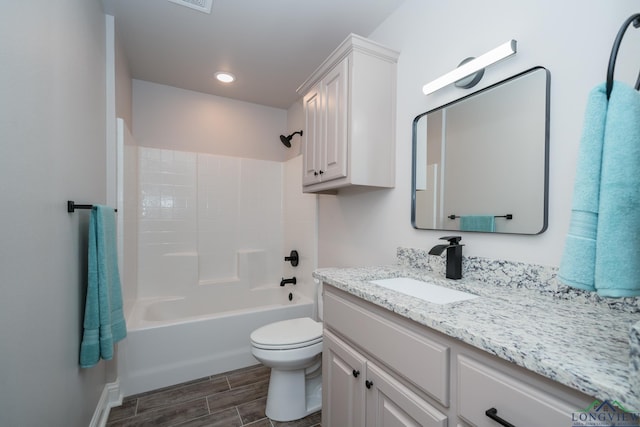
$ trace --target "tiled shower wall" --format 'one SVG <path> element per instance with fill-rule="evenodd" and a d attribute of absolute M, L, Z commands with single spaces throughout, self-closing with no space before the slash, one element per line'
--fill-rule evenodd
<path fill-rule="evenodd" d="M 255 283 L 251 286 L 279 283 L 282 273 L 283 233 L 282 218 L 283 164 L 277 162 L 143 147 L 139 147 L 139 233 L 138 298 L 185 295 L 198 284 L 210 284 L 238 281 L 238 251 L 253 251 L 252 277 L 256 277 L 256 270 L 262 270 L 263 283 Z"/>

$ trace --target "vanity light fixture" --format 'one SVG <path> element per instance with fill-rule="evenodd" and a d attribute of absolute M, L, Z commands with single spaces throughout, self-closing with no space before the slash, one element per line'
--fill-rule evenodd
<path fill-rule="evenodd" d="M 217 80 L 223 83 L 231 83 L 235 81 L 235 77 L 233 74 L 226 72 L 217 72 L 216 71 L 215 76 Z"/>
<path fill-rule="evenodd" d="M 478 73 L 484 72 L 484 68 L 510 56 L 517 52 L 517 41 L 513 39 L 505 43 L 476 58 L 472 59 L 466 58 L 459 67 L 423 86 L 423 92 L 426 96 L 444 87 Z M 460 87 L 468 88 L 473 86 L 478 83 L 482 75 L 471 80 L 471 82 L 460 85 Z"/>

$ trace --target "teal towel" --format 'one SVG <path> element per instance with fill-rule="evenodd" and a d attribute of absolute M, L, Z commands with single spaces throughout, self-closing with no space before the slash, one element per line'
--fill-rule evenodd
<path fill-rule="evenodd" d="M 100 358 L 110 360 L 113 356 L 113 345 L 124 338 L 127 332 L 123 313 L 121 287 L 117 261 L 115 216 L 113 208 L 97 205 L 92 208 L 90 219 L 88 243 L 88 281 L 84 319 L 84 332 L 80 352 L 80 367 L 87 368 L 96 365 Z"/>
<path fill-rule="evenodd" d="M 599 207 L 600 176 L 607 109 L 606 84 L 600 84 L 590 92 L 585 113 L 582 135 L 578 154 L 570 226 L 566 239 L 563 257 L 560 266 L 558 277 L 562 282 L 573 287 L 591 291 L 595 291 L 596 238 Z"/>
<path fill-rule="evenodd" d="M 470 231 L 491 232 L 495 232 L 495 218 L 493 215 L 489 216 L 473 215 L 468 216 L 460 216 L 460 227 L 461 231 Z"/>
<path fill-rule="evenodd" d="M 605 84 L 598 85 L 590 94 L 586 112 L 582 139 L 578 159 L 571 221 L 558 276 L 559 280 L 573 287 L 597 292 L 603 296 L 619 297 L 640 295 L 640 236 L 637 232 L 640 228 L 640 94 L 632 88 L 620 82 L 614 82 L 612 93 L 607 102 Z"/>
<path fill-rule="evenodd" d="M 596 254 L 595 277 L 596 289 L 599 295 L 613 297 L 640 296 L 640 93 L 624 83 L 614 82 L 607 113 L 602 162 Z"/>

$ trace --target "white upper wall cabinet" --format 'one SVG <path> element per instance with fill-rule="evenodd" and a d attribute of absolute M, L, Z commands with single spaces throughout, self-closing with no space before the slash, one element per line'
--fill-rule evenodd
<path fill-rule="evenodd" d="M 396 65 L 399 53 L 352 33 L 297 90 L 303 97 L 305 123 L 303 152 L 304 156 L 303 187 L 304 192 L 320 192 L 348 186 L 366 186 L 392 188 L 395 184 L 395 116 L 396 94 Z"/>

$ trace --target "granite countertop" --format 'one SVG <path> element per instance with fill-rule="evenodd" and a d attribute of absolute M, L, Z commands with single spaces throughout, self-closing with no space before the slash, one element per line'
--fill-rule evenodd
<path fill-rule="evenodd" d="M 595 300 L 553 286 L 507 285 L 501 279 L 494 283 L 486 277 L 505 275 L 504 270 L 492 267 L 489 275 L 468 274 L 460 280 L 445 279 L 444 274 L 436 269 L 407 267 L 400 261 L 399 265 L 356 268 L 321 268 L 312 273 L 315 278 L 363 299 L 513 363 L 598 399 L 619 401 L 629 410 L 640 410 L 640 400 L 638 396 L 639 372 L 640 313 L 633 309 L 619 309 L 614 302 Z M 431 303 L 375 285 L 368 281 L 393 277 L 408 277 L 478 295 L 480 298 L 440 305 Z"/>

